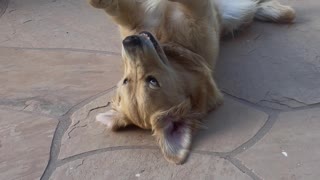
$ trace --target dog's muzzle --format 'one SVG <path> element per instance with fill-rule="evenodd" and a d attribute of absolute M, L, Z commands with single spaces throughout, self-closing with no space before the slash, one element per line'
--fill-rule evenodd
<path fill-rule="evenodd" d="M 135 35 L 131 35 L 133 36 L 129 36 L 124 39 L 122 43 L 123 43 L 123 46 L 127 48 L 130 47 L 141 46 L 142 44 L 142 42 L 139 36 Z"/>
<path fill-rule="evenodd" d="M 156 52 L 160 58 L 161 59 L 163 59 L 164 53 L 155 37 L 149 32 L 145 31 L 144 31 L 136 35 L 132 35 L 125 38 L 122 43 L 124 48 L 127 53 L 132 55 L 136 55 L 142 52 L 142 53 L 149 52 Z"/>

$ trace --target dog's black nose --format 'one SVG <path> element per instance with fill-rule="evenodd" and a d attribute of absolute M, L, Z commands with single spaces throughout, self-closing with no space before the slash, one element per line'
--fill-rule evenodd
<path fill-rule="evenodd" d="M 141 41 L 139 37 L 140 36 L 133 35 L 131 36 L 126 37 L 123 41 L 123 45 L 127 47 L 130 46 L 134 46 L 141 45 Z"/>

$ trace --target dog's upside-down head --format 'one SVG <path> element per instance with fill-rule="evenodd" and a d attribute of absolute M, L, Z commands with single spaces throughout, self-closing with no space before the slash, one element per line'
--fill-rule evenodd
<path fill-rule="evenodd" d="M 202 57 L 180 46 L 173 44 L 164 44 L 160 45 L 153 35 L 148 32 L 143 32 L 139 34 L 126 37 L 123 41 L 123 52 L 124 74 L 123 79 L 119 82 L 116 94 L 112 103 L 113 110 L 97 115 L 97 120 L 103 122 L 112 130 L 116 130 L 127 125 L 132 124 L 145 129 L 151 129 L 159 144 L 161 149 L 167 160 L 179 164 L 183 163 L 187 156 L 191 145 L 192 134 L 200 125 L 199 120 L 210 110 L 222 101 L 222 97 L 215 86 L 210 69 Z"/>

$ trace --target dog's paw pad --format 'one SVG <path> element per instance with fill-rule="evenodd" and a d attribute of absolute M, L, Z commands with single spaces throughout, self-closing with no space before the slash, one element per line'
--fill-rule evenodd
<path fill-rule="evenodd" d="M 96 121 L 97 121 L 107 126 L 108 129 L 112 129 L 114 125 L 113 115 L 114 116 L 116 112 L 112 110 L 110 110 L 110 111 L 103 113 L 98 114 L 96 117 Z"/>

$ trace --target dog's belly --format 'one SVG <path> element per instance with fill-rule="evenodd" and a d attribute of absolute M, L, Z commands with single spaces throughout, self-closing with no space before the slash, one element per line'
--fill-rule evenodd
<path fill-rule="evenodd" d="M 181 7 L 179 4 L 166 1 L 158 1 L 158 3 L 151 4 L 155 7 L 148 6 L 142 21 L 141 24 L 137 25 L 135 29 L 127 29 L 124 27 L 120 27 L 120 30 L 122 38 L 139 33 L 142 31 L 148 31 L 155 35 L 160 44 L 169 43 L 175 43 L 185 47 L 190 50 L 202 56 L 213 70 L 218 53 L 220 36 L 220 26 L 216 9 L 214 6 L 213 6 L 203 10 L 207 12 L 208 16 L 200 19 L 194 19 L 186 9 Z"/>

